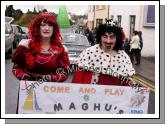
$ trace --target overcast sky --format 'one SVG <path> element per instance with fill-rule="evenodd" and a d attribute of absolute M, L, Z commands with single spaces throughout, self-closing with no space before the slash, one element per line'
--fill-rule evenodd
<path fill-rule="evenodd" d="M 83 15 L 83 14 L 87 13 L 88 9 L 88 6 L 86 5 L 68 5 L 67 7 L 66 5 L 67 12 L 71 12 L 71 13 L 79 15 Z M 38 7 L 40 10 L 40 8 L 44 8 L 48 10 L 49 11 L 53 12 L 58 13 L 59 7 L 59 5 L 42 5 L 38 6 L 40 5 L 35 5 L 35 6 L 38 11 Z M 13 8 L 16 9 L 20 9 L 24 12 L 22 13 L 26 13 L 28 9 L 31 11 L 33 11 L 34 7 L 34 5 L 13 5 Z"/>

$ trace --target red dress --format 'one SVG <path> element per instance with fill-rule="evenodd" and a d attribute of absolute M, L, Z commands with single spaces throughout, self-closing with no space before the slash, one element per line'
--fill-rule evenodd
<path fill-rule="evenodd" d="M 26 63 L 26 52 L 29 51 L 30 51 L 29 46 L 29 42 L 28 40 L 20 42 L 20 43 L 18 47 L 14 53 L 12 57 L 12 60 L 14 64 L 12 72 L 19 80 L 23 79 L 25 75 L 29 75 L 32 81 L 33 80 L 37 80 L 37 75 L 49 75 L 51 76 L 50 81 L 55 82 L 61 82 L 66 80 L 67 78 L 66 68 L 68 67 L 70 63 L 67 52 L 65 52 L 65 50 L 60 51 L 56 50 L 49 49 L 48 51 L 44 51 L 39 53 L 38 52 L 35 58 L 35 63 L 33 67 L 31 68 L 30 69 Z"/>
<path fill-rule="evenodd" d="M 79 68 L 74 74 L 73 76 L 72 83 L 94 84 L 111 85 L 130 86 L 130 77 L 135 74 L 135 71 L 133 67 L 129 57 L 123 50 L 119 50 L 116 55 L 111 55 L 105 52 L 101 49 L 99 44 L 96 45 L 91 47 L 87 49 L 83 52 L 81 53 L 76 62 Z"/>

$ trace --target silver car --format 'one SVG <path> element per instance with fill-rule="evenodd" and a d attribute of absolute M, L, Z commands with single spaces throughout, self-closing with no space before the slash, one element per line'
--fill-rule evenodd
<path fill-rule="evenodd" d="M 14 35 L 12 31 L 12 27 L 10 23 L 5 23 L 5 53 L 7 53 L 11 54 L 13 50 L 13 49 Z"/>
<path fill-rule="evenodd" d="M 24 34 L 21 35 L 23 35 L 22 38 L 23 39 L 28 39 L 29 37 L 28 33 L 29 31 L 28 27 L 21 27 L 22 30 Z"/>
<path fill-rule="evenodd" d="M 81 52 L 89 47 L 90 47 L 89 41 L 88 41 L 86 36 L 80 34 L 74 33 L 62 33 L 62 40 L 63 44 L 65 47 L 68 53 L 69 58 L 70 60 L 70 64 L 75 64 L 77 58 Z"/>
<path fill-rule="evenodd" d="M 24 39 L 28 39 L 28 35 L 24 32 L 21 26 L 14 24 L 12 24 L 13 31 L 14 35 L 14 48 L 16 48 L 21 40 Z"/>

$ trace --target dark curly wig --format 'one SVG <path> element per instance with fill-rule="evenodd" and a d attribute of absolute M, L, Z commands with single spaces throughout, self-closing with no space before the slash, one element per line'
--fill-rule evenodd
<path fill-rule="evenodd" d="M 55 50 L 59 51 L 63 50 L 63 46 L 61 42 L 61 37 L 59 29 L 59 26 L 53 13 L 46 12 L 42 13 L 41 13 L 36 16 L 31 22 L 29 28 L 30 41 L 29 46 L 30 52 L 29 50 L 26 54 L 26 63 L 28 64 L 29 68 L 32 68 L 34 64 L 35 60 L 35 57 L 38 51 L 39 53 L 41 50 L 40 43 L 41 39 L 40 32 L 40 25 L 42 21 L 43 21 L 53 26 L 54 30 L 53 28 L 53 33 L 50 41 L 51 45 L 52 50 L 53 49 L 57 49 Z"/>
<path fill-rule="evenodd" d="M 97 29 L 96 33 L 96 37 L 97 43 L 99 43 L 101 46 L 101 36 L 105 34 L 106 33 L 114 33 L 116 36 L 116 43 L 113 49 L 117 51 L 122 49 L 123 39 L 123 33 L 121 32 L 123 32 L 121 28 L 117 26 L 112 26 L 105 24 L 100 24 Z"/>

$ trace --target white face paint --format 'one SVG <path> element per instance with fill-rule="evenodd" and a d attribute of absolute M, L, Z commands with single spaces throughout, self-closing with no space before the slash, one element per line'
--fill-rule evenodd
<path fill-rule="evenodd" d="M 51 37 L 53 33 L 53 26 L 49 24 L 42 21 L 40 25 L 40 34 L 42 38 L 51 38 Z"/>
<path fill-rule="evenodd" d="M 105 33 L 105 34 L 101 36 L 101 43 L 103 50 L 108 51 L 114 50 L 113 49 L 116 43 L 116 36 L 112 33 Z"/>

